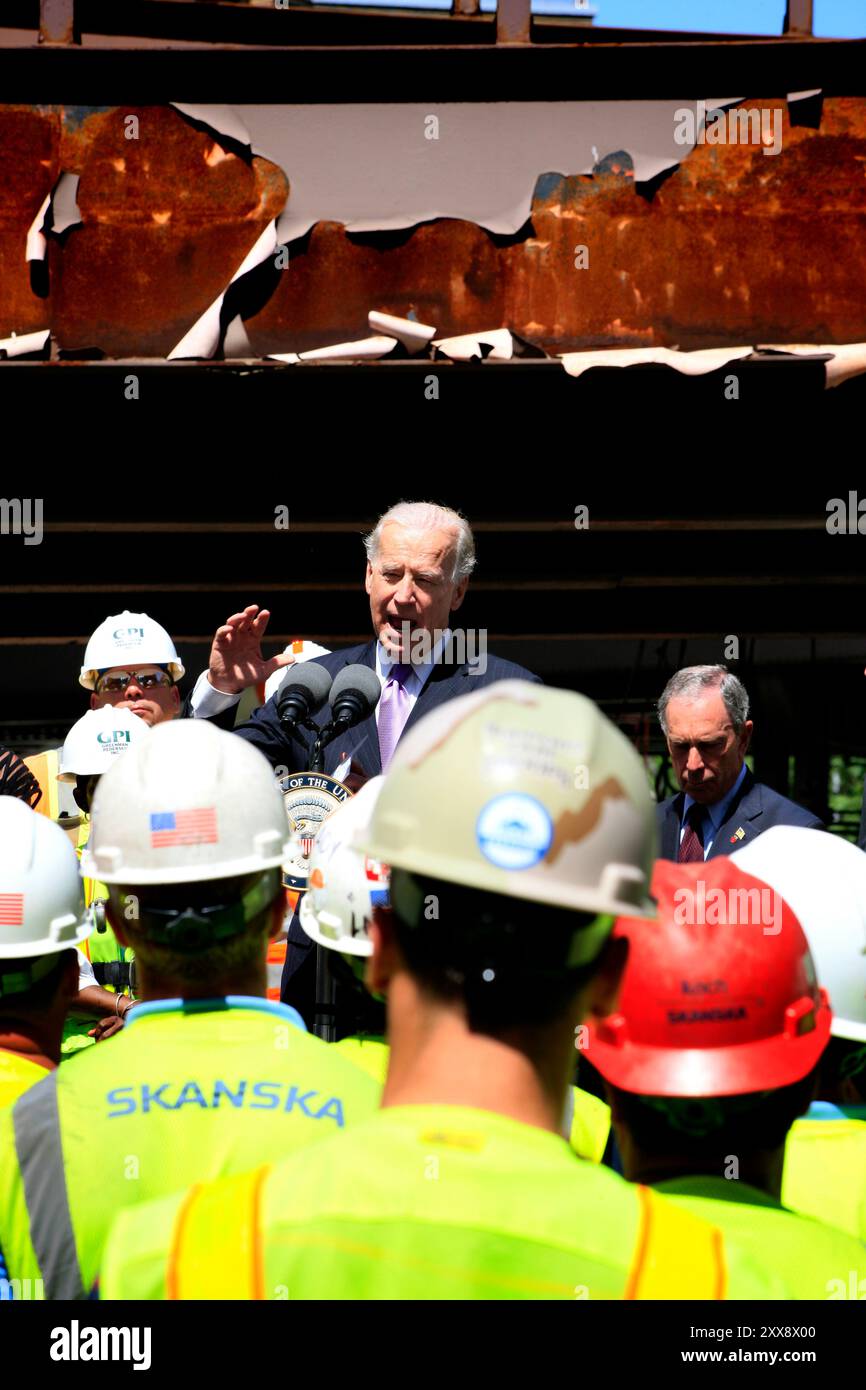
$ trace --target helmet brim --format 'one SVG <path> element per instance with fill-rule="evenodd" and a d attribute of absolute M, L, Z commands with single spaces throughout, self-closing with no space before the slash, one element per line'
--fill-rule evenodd
<path fill-rule="evenodd" d="M 591 1023 L 586 1055 L 608 1083 L 624 1091 L 639 1095 L 675 1098 L 703 1098 L 733 1096 L 778 1089 L 799 1082 L 814 1069 L 825 1049 L 830 1035 L 831 1011 L 825 1004 L 816 1009 L 816 1028 L 798 1037 L 777 1037 L 726 1046 L 676 1049 L 626 1042 L 618 1046 L 599 1038 L 598 1025 Z"/>

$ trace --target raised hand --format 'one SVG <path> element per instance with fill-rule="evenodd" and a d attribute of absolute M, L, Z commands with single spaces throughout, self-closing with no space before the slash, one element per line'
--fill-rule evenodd
<path fill-rule="evenodd" d="M 281 653 L 268 659 L 262 657 L 261 642 L 267 628 L 270 612 L 252 604 L 241 612 L 230 616 L 224 625 L 218 628 L 215 634 L 209 661 L 209 680 L 215 688 L 226 693 L 238 693 L 250 686 L 266 680 L 275 671 L 294 662 L 291 652 Z"/>

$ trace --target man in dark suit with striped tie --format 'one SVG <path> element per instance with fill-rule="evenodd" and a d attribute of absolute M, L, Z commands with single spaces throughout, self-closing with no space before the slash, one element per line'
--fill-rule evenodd
<path fill-rule="evenodd" d="M 451 615 L 461 607 L 475 562 L 473 535 L 466 519 L 453 510 L 426 503 L 400 503 L 384 514 L 364 541 L 367 557 L 366 584 L 374 635 L 368 643 L 315 658 L 333 677 L 347 665 L 362 664 L 376 672 L 382 691 L 378 705 L 369 717 L 326 748 L 324 771 L 356 788 L 359 781 L 386 771 L 401 734 L 445 701 L 504 679 L 540 680 L 524 668 L 491 654 L 469 634 L 451 631 Z M 227 698 L 252 683 L 266 679 L 286 658 L 263 659 L 260 644 L 268 616 L 250 607 L 216 632 L 207 681 Z M 275 766 L 291 773 L 307 767 L 308 748 L 284 729 L 273 697 L 234 732 L 254 743 Z M 314 953 L 296 915 L 291 925 L 280 997 L 312 1021 L 314 997 Z M 326 708 L 313 719 L 318 726 L 327 722 L 331 712 Z"/>
<path fill-rule="evenodd" d="M 821 830 L 825 827 L 815 815 L 755 780 L 744 762 L 754 728 L 749 716 L 749 697 L 741 681 L 723 665 L 682 668 L 670 679 L 658 703 L 658 714 L 681 791 L 660 804 L 657 809 L 661 840 L 660 858 L 683 862 L 704 860 L 732 852 L 773 825 L 786 824 Z"/>

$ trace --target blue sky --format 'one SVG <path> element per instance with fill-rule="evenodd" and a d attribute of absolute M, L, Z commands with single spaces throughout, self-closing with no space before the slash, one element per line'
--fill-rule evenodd
<path fill-rule="evenodd" d="M 770 35 L 781 34 L 786 0 L 630 0 L 589 0 L 597 12 L 596 24 L 614 27 L 654 28 Z M 866 37 L 866 0 L 814 0 L 814 33 L 819 36 Z M 411 5 L 424 8 L 451 9 L 451 0 L 357 0 L 357 2 L 381 5 Z M 571 13 L 576 9 L 575 0 L 533 0 L 533 9 L 539 12 Z M 497 0 L 482 0 L 481 9 L 495 10 Z M 347 3 L 347 0 L 321 0 L 322 3 Z"/>
<path fill-rule="evenodd" d="M 711 0 L 707 3 L 698 3 L 694 0 L 592 0 L 597 10 L 596 25 L 703 30 L 763 34 L 781 34 L 786 0 Z M 815 35 L 866 37 L 866 0 L 814 0 Z"/>

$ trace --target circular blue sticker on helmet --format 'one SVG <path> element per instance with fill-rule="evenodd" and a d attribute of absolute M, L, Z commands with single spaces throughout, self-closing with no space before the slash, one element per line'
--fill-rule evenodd
<path fill-rule="evenodd" d="M 522 870 L 531 867 L 544 857 L 550 846 L 553 835 L 553 824 L 547 809 L 536 798 L 520 793 L 507 793 L 496 797 L 485 805 L 479 816 L 476 827 L 476 835 L 480 850 L 489 861 L 498 867 L 510 870 Z"/>

